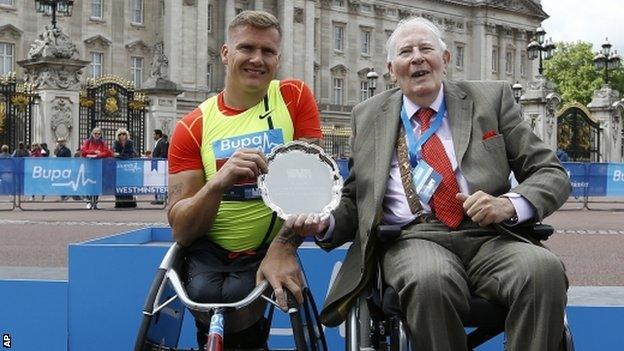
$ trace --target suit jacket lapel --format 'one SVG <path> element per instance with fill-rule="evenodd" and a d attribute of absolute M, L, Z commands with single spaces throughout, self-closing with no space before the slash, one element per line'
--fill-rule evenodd
<path fill-rule="evenodd" d="M 471 135 L 472 130 L 473 110 L 473 101 L 467 97 L 466 93 L 453 83 L 448 81 L 444 81 L 444 91 L 453 142 L 458 165 L 460 165 L 466 152 Z"/>
<path fill-rule="evenodd" d="M 402 99 L 402 94 L 399 90 L 383 103 L 375 117 L 375 143 L 374 186 L 374 199 L 375 207 L 379 213 L 386 189 L 387 182 L 389 175 L 391 162 L 398 132 Z"/>

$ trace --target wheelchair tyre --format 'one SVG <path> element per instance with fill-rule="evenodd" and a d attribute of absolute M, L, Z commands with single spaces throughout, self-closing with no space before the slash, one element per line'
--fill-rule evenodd
<path fill-rule="evenodd" d="M 327 346 L 323 331 L 319 321 L 318 313 L 312 295 L 308 288 L 303 290 L 304 302 L 300 307 L 291 293 L 287 292 L 289 308 L 294 308 L 297 310 L 289 313 L 296 351 L 328 351 Z"/>
<path fill-rule="evenodd" d="M 166 271 L 165 269 L 159 268 L 154 279 L 150 288 L 149 293 L 144 306 L 143 311 L 143 316 L 136 340 L 135 342 L 134 351 L 141 351 L 145 350 L 146 346 L 146 340 L 152 318 L 153 307 L 159 290 L 165 277 Z"/>

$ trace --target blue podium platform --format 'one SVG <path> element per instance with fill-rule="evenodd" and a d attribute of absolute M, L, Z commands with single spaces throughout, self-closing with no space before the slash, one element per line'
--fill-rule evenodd
<path fill-rule="evenodd" d="M 54 350 L 63 351 L 132 350 L 141 317 L 141 310 L 158 265 L 172 242 L 170 228 L 144 228 L 69 246 L 68 280 L 18 279 L 4 277 L 0 266 L 0 300 L 3 304 L 0 313 L 0 332 L 11 341 L 11 350 Z M 567 311 L 577 350 L 623 350 L 624 336 L 621 332 L 624 322 L 624 303 L 619 305 L 587 305 L 574 301 Z M 341 248 L 328 253 L 317 248 L 311 243 L 305 243 L 299 251 L 313 295 L 320 308 L 330 285 L 339 269 L 346 250 Z M 277 313 L 272 328 L 270 342 L 271 347 L 286 347 L 292 344 L 289 323 L 283 315 Z M 189 348 L 195 345 L 193 317 L 186 313 L 179 346 Z M 332 328 L 325 330 L 330 350 L 344 350 L 344 328 Z M 482 351 L 502 350 L 502 337 L 500 336 L 478 349 Z"/>

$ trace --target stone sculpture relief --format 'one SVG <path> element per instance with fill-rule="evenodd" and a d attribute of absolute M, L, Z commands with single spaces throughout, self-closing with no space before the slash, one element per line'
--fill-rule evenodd
<path fill-rule="evenodd" d="M 51 106 L 51 119 L 50 124 L 51 128 L 54 133 L 55 139 L 62 138 L 69 140 L 71 134 L 72 124 L 72 107 L 71 101 L 67 98 L 60 97 L 56 97 L 52 102 Z"/>

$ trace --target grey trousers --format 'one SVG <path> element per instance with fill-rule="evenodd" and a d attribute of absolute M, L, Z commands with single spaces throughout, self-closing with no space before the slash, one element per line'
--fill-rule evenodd
<path fill-rule="evenodd" d="M 383 280 L 398 292 L 401 308 L 405 315 L 413 350 L 437 351 L 452 350 L 466 350 L 466 336 L 460 317 L 468 313 L 471 293 L 507 307 L 509 311 L 505 326 L 508 351 L 537 351 L 560 350 L 563 338 L 563 320 L 567 297 L 568 282 L 562 262 L 546 248 L 507 234 L 498 234 L 490 228 L 484 229 L 471 222 L 464 222 L 458 230 L 452 232 L 440 222 L 435 222 L 416 224 L 404 229 L 399 239 L 385 247 L 382 259 Z"/>

